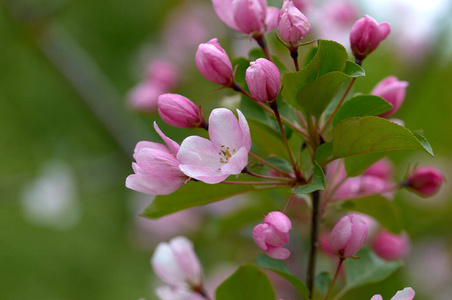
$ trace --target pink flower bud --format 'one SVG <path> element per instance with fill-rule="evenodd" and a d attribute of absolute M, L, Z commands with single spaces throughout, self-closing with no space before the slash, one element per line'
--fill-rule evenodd
<path fill-rule="evenodd" d="M 149 82 L 142 82 L 129 91 L 127 98 L 132 109 L 139 111 L 150 113 L 155 112 L 157 108 L 157 102 L 159 95 L 165 92 L 160 86 L 153 84 Z"/>
<path fill-rule="evenodd" d="M 308 9 L 308 7 L 312 4 L 311 2 L 313 1 L 309 0 L 292 0 L 293 4 L 294 2 L 295 7 L 299 9 L 300 11 L 304 11 Z"/>
<path fill-rule="evenodd" d="M 380 42 L 386 38 L 390 32 L 390 25 L 386 22 L 379 24 L 370 16 L 366 15 L 366 16 L 356 21 L 351 30 L 350 34 L 350 38 L 351 48 L 354 55 L 357 60 L 362 60 L 369 54 L 377 48 Z"/>
<path fill-rule="evenodd" d="M 289 236 L 288 231 L 292 229 L 290 219 L 284 214 L 278 211 L 274 211 L 269 213 L 265 218 L 263 223 L 256 226 L 253 231 L 253 238 L 258 247 L 262 249 L 264 253 L 273 258 L 278 259 L 287 259 L 290 255 L 289 249 L 282 248 L 289 240 Z"/>
<path fill-rule="evenodd" d="M 246 71 L 246 81 L 251 94 L 256 100 L 263 102 L 268 102 L 274 100 L 278 96 L 280 88 L 281 78 L 279 71 L 275 64 L 268 60 L 263 58 L 258 58 L 255 62 L 251 62 Z"/>
<path fill-rule="evenodd" d="M 301 11 L 295 7 L 293 1 L 285 0 L 279 16 L 278 23 L 278 31 L 282 39 L 286 42 L 291 46 L 296 46 L 305 38 L 309 35 L 311 31 L 311 27 L 309 21 Z"/>
<path fill-rule="evenodd" d="M 376 95 L 381 97 L 387 101 L 393 106 L 391 110 L 380 115 L 380 117 L 386 118 L 391 116 L 395 114 L 402 104 L 405 98 L 406 94 L 406 89 L 409 83 L 405 81 L 399 81 L 397 77 L 389 76 L 383 80 L 378 83 L 371 92 L 372 95 Z"/>
<path fill-rule="evenodd" d="M 266 28 L 266 24 L 265 24 L 267 12 L 267 7 L 266 0 L 235 0 L 232 4 L 232 8 L 233 18 L 237 27 L 244 33 L 249 34 L 255 33 L 256 34 L 263 34 Z"/>
<path fill-rule="evenodd" d="M 392 180 L 394 173 L 394 169 L 393 165 L 389 159 L 385 158 L 385 159 L 380 160 L 375 163 L 366 170 L 363 174 L 364 175 L 369 176 L 373 176 L 379 178 L 388 182 Z"/>
<path fill-rule="evenodd" d="M 158 110 L 161 118 L 167 123 L 174 126 L 184 128 L 188 128 L 199 127 L 203 120 L 200 120 L 199 111 L 198 107 L 194 103 L 188 99 L 180 95 L 176 94 L 168 94 L 159 95 L 158 102 Z"/>
<path fill-rule="evenodd" d="M 191 289 L 202 287 L 202 268 L 198 259 L 193 249 L 193 245 L 190 240 L 182 236 L 171 239 L 168 243 L 160 243 L 157 247 L 151 259 L 151 263 L 155 273 L 159 276 L 160 279 L 170 285 L 178 287 L 185 287 L 187 292 Z"/>
<path fill-rule="evenodd" d="M 400 259 L 407 255 L 409 251 L 410 247 L 410 242 L 408 237 L 406 233 L 404 233 L 397 235 L 390 233 L 384 230 L 379 233 L 375 238 L 372 244 L 372 247 L 376 254 L 382 258 L 390 261 Z"/>
<path fill-rule="evenodd" d="M 437 193 L 441 185 L 444 180 L 444 178 L 441 172 L 435 168 L 431 167 L 422 167 L 424 168 L 419 168 L 414 171 L 407 179 L 406 184 L 409 187 L 421 196 L 426 196 L 424 197 L 432 196 Z"/>
<path fill-rule="evenodd" d="M 358 252 L 361 248 L 367 236 L 367 227 L 366 223 L 361 216 L 355 214 L 351 214 L 345 216 L 340 219 L 334 227 L 330 235 L 330 239 L 329 239 L 331 247 L 335 252 L 339 256 L 344 258 L 351 257 Z"/>
<path fill-rule="evenodd" d="M 167 91 L 173 88 L 177 84 L 179 77 L 177 66 L 171 62 L 163 60 L 157 60 L 150 63 L 147 70 L 147 75 L 151 83 L 159 87 L 163 90 Z"/>
<path fill-rule="evenodd" d="M 196 53 L 195 59 L 197 67 L 203 76 L 210 81 L 219 84 L 223 86 L 228 86 L 232 82 L 233 76 L 233 71 L 231 62 L 225 50 L 221 47 L 216 38 L 209 40 L 209 42 L 200 44 Z"/>

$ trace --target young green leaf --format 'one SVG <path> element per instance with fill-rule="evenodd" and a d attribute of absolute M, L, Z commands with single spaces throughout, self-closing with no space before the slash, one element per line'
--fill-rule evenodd
<path fill-rule="evenodd" d="M 305 194 L 315 192 L 313 191 L 324 190 L 325 188 L 325 179 L 323 171 L 321 167 L 316 163 L 314 168 L 314 172 L 310 182 L 304 185 L 302 185 L 292 190 L 291 192 L 297 194 Z"/>
<path fill-rule="evenodd" d="M 416 149 L 423 150 L 432 155 L 431 146 L 422 141 L 406 128 L 388 120 L 378 117 L 369 116 L 367 117 L 353 117 L 343 120 L 334 127 L 333 132 L 333 154 L 335 158 L 347 157 L 349 156 L 367 153 L 398 150 L 409 149 Z"/>
<path fill-rule="evenodd" d="M 390 231 L 397 234 L 401 232 L 402 228 L 400 223 L 400 219 L 398 211 L 396 207 L 393 202 L 380 195 L 374 195 L 346 201 L 341 204 L 341 208 L 346 210 L 364 213 L 372 217 L 377 220 L 380 224 Z"/>
<path fill-rule="evenodd" d="M 265 274 L 255 266 L 251 265 L 246 265 L 241 267 L 227 279 L 216 289 L 215 298 L 217 300 L 247 300 L 251 299 L 268 300 L 275 300 L 275 294 L 271 282 Z"/>
<path fill-rule="evenodd" d="M 283 261 L 272 258 L 264 254 L 262 254 L 257 256 L 255 261 L 256 265 L 262 268 L 270 270 L 276 273 L 285 279 L 294 286 L 301 295 L 305 297 L 309 297 L 309 291 L 307 287 L 304 282 L 299 279 L 298 277 L 294 276 L 290 270 Z"/>
<path fill-rule="evenodd" d="M 333 120 L 333 124 L 334 126 L 341 121 L 347 118 L 353 117 L 376 116 L 385 112 L 389 111 L 392 107 L 392 105 L 381 97 L 373 95 L 358 95 L 350 99 L 341 106 L 337 112 Z"/>

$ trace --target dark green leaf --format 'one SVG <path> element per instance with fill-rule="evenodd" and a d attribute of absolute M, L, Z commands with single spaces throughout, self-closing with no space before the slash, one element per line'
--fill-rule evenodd
<path fill-rule="evenodd" d="M 178 211 L 197 206 L 203 205 L 255 190 L 253 186 L 240 185 L 208 184 L 201 182 L 189 182 L 170 195 L 156 196 L 155 200 L 142 212 L 142 216 L 150 218 L 158 218 Z"/>
<path fill-rule="evenodd" d="M 345 169 L 348 176 L 353 177 L 360 175 L 362 173 L 373 164 L 384 157 L 387 154 L 384 152 L 375 152 L 363 154 L 347 157 L 344 160 Z"/>
<path fill-rule="evenodd" d="M 318 147 L 315 154 L 315 161 L 317 161 L 318 162 L 320 166 L 322 166 L 331 159 L 332 159 L 333 155 L 332 150 L 332 143 L 330 142 L 326 143 L 325 143 Z"/>
<path fill-rule="evenodd" d="M 430 144 L 429 143 L 421 133 L 412 131 L 413 135 L 417 138 L 419 142 L 429 154 L 433 156 L 433 150 Z"/>
<path fill-rule="evenodd" d="M 310 182 L 304 185 L 300 186 L 295 189 L 294 189 L 290 192 L 297 194 L 301 194 L 312 193 L 312 192 L 325 189 L 325 179 L 323 171 L 321 167 L 316 163 L 314 168 L 314 172 L 312 178 Z"/>
<path fill-rule="evenodd" d="M 318 47 L 314 47 L 310 48 L 304 59 L 303 63 L 303 67 L 305 67 L 312 61 L 316 54 L 318 50 Z"/>
<path fill-rule="evenodd" d="M 240 268 L 221 284 L 216 290 L 216 300 L 247 300 L 251 299 L 268 300 L 275 300 L 275 296 L 271 282 L 265 274 L 255 266 L 251 265 L 240 266 Z"/>
<path fill-rule="evenodd" d="M 427 147 L 425 143 L 421 142 L 412 132 L 404 127 L 383 118 L 368 116 L 370 117 L 354 117 L 345 119 L 336 125 L 333 130 L 333 154 L 335 158 L 347 157 L 353 155 L 376 152 L 389 151 L 408 149 L 416 149 L 423 150 L 432 155 L 431 147 Z"/>
<path fill-rule="evenodd" d="M 342 105 L 337 112 L 333 120 L 333 124 L 334 126 L 341 121 L 347 118 L 352 117 L 376 116 L 382 113 L 389 111 L 392 107 L 392 105 L 381 97 L 373 95 L 359 95 L 354 97 L 353 97 Z"/>
<path fill-rule="evenodd" d="M 354 211 L 363 213 L 368 215 L 372 217 L 377 220 L 380 224 L 390 231 L 397 234 L 401 232 L 402 228 L 400 222 L 399 214 L 397 209 L 393 202 L 380 195 L 375 195 L 346 201 L 342 203 L 341 207 L 346 210 Z"/>
<path fill-rule="evenodd" d="M 255 261 L 256 265 L 262 268 L 268 269 L 276 273 L 285 279 L 294 286 L 301 295 L 305 297 L 309 297 L 309 291 L 307 287 L 304 282 L 299 279 L 298 277 L 294 276 L 290 270 L 283 261 L 272 258 L 264 254 L 262 254 L 257 256 Z"/>
<path fill-rule="evenodd" d="M 315 278 L 314 281 L 316 289 L 323 295 L 325 295 L 327 292 L 329 287 L 332 280 L 332 279 L 329 273 L 327 272 L 322 272 L 315 276 Z"/>
<path fill-rule="evenodd" d="M 358 252 L 357 255 L 361 259 L 347 259 L 345 262 L 345 270 L 346 284 L 344 288 L 336 295 L 335 299 L 339 299 L 348 291 L 355 288 L 369 284 L 378 282 L 383 280 L 390 276 L 394 272 L 403 264 L 400 261 L 386 262 L 380 259 L 370 250 L 365 248 Z"/>

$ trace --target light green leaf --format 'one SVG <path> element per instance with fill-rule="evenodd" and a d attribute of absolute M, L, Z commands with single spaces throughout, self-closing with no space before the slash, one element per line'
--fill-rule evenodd
<path fill-rule="evenodd" d="M 383 118 L 370 116 L 368 117 L 353 117 L 345 119 L 336 125 L 333 130 L 333 154 L 335 158 L 347 157 L 349 156 L 367 153 L 398 150 L 409 149 L 414 149 L 423 150 L 432 155 L 431 147 L 429 147 L 417 137 L 409 130 L 404 127 Z"/>
<path fill-rule="evenodd" d="M 325 188 L 325 179 L 323 171 L 321 167 L 316 163 L 314 168 L 314 172 L 310 182 L 304 185 L 300 186 L 295 189 L 294 189 L 290 192 L 297 194 L 305 194 L 315 192 L 313 191 L 324 190 Z"/>
<path fill-rule="evenodd" d="M 309 297 L 309 291 L 307 287 L 304 282 L 299 279 L 298 277 L 294 276 L 290 270 L 283 261 L 272 258 L 264 254 L 262 254 L 257 256 L 255 261 L 256 265 L 262 268 L 268 269 L 276 273 L 285 279 L 294 286 L 301 295 L 305 297 Z"/>
<path fill-rule="evenodd" d="M 346 210 L 364 213 L 372 217 L 377 220 L 380 224 L 390 231 L 397 234 L 401 232 L 402 228 L 400 223 L 400 219 L 398 211 L 396 207 L 393 202 L 380 195 L 375 195 L 371 196 L 365 197 L 346 201 L 341 204 L 341 208 Z"/>
<path fill-rule="evenodd" d="M 315 156 L 315 161 L 317 161 L 318 162 L 320 166 L 324 166 L 328 161 L 332 159 L 333 156 L 332 151 L 332 144 L 330 141 L 319 146 L 316 151 Z"/>
<path fill-rule="evenodd" d="M 386 262 L 377 257 L 371 250 L 364 248 L 355 255 L 361 258 L 359 259 L 347 259 L 345 262 L 345 270 L 346 284 L 344 288 L 338 293 L 334 299 L 340 299 L 347 292 L 355 288 L 384 280 L 397 270 L 402 264 L 400 261 Z"/>
<path fill-rule="evenodd" d="M 392 105 L 381 97 L 373 95 L 360 95 L 353 97 L 343 104 L 342 105 L 337 112 L 333 120 L 333 124 L 334 126 L 341 121 L 347 118 L 352 117 L 377 116 L 382 113 L 389 111 L 392 107 Z"/>
<path fill-rule="evenodd" d="M 271 283 L 267 276 L 258 268 L 252 265 L 246 265 L 241 267 L 220 285 L 216 290 L 216 300 L 247 300 L 251 299 L 268 300 L 275 300 L 275 294 Z"/>
<path fill-rule="evenodd" d="M 332 280 L 332 279 L 329 273 L 327 272 L 322 272 L 318 274 L 315 277 L 314 281 L 316 289 L 323 295 L 325 295 L 327 292 L 329 287 Z"/>

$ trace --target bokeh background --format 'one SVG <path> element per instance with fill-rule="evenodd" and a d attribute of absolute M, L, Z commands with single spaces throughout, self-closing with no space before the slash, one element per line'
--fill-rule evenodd
<path fill-rule="evenodd" d="M 172 129 L 161 121 L 156 113 L 137 111 L 131 99 L 137 85 L 145 83 L 149 64 L 161 58 L 174 62 L 179 78 L 169 91 L 180 93 L 203 105 L 206 111 L 235 101 L 229 91 L 221 90 L 200 76 L 193 62 L 196 45 L 217 36 L 233 58 L 245 54 L 254 44 L 230 30 L 216 18 L 210 1 L 144 0 L 0 0 L 0 299 L 154 299 L 153 289 L 157 284 L 148 261 L 156 244 L 183 233 L 195 241 L 197 251 L 205 267 L 211 291 L 217 281 L 231 273 L 240 262 L 251 262 L 259 251 L 250 238 L 250 230 L 256 223 L 255 211 L 261 209 L 252 199 L 236 199 L 213 206 L 190 210 L 159 223 L 138 217 L 139 212 L 153 199 L 125 188 L 124 181 L 131 172 L 131 155 L 137 141 L 157 139 L 151 125 L 156 119 L 164 132 L 179 142 L 193 131 Z M 423 129 L 436 154 L 434 159 L 410 151 L 392 155 L 400 179 L 409 165 L 435 165 L 444 172 L 449 181 L 435 198 L 423 199 L 405 192 L 397 193 L 395 201 L 401 210 L 406 229 L 412 240 L 412 249 L 404 267 L 382 283 L 348 294 L 347 299 L 368 299 L 377 292 L 389 299 L 397 290 L 410 285 L 417 291 L 416 299 L 452 299 L 452 197 L 450 185 L 452 169 L 452 95 L 451 91 L 452 75 L 452 4 L 447 0 L 417 1 L 352 1 L 350 10 L 339 14 L 338 1 L 311 1 L 305 12 L 318 36 L 330 39 L 332 34 L 347 44 L 347 32 L 355 20 L 365 13 L 392 24 L 393 32 L 380 48 L 365 61 L 366 77 L 357 81 L 354 91 L 367 93 L 384 77 L 394 75 L 410 83 L 405 103 L 397 115 L 410 129 Z M 287 55 L 274 41 L 269 41 L 273 51 Z M 234 221 L 242 220 L 239 225 L 227 226 L 227 220 Z M 288 299 L 283 287 L 278 294 Z M 267 1 L 279 7 L 282 1 Z"/>

